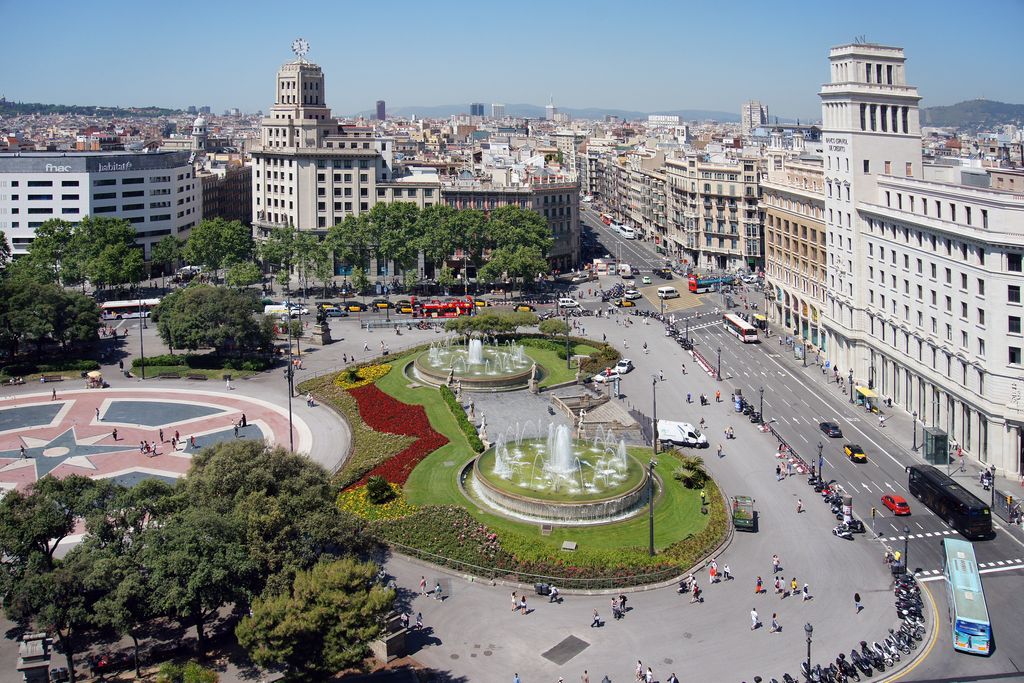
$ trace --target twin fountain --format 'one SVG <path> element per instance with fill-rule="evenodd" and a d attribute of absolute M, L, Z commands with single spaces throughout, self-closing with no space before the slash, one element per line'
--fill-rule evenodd
<path fill-rule="evenodd" d="M 466 346 L 454 344 L 451 337 L 441 342 L 435 342 L 415 359 L 413 370 L 418 379 L 433 385 L 440 385 L 460 381 L 465 390 L 500 390 L 524 388 L 537 370 L 531 358 L 525 354 L 523 346 L 512 341 L 501 343 L 494 339 L 488 344 L 481 338 L 471 338 Z"/>
<path fill-rule="evenodd" d="M 573 440 L 570 427 L 549 423 L 546 438 L 526 438 L 530 423 L 525 426 L 510 427 L 498 436 L 494 446 L 476 459 L 465 471 L 467 488 L 479 500 L 501 514 L 530 521 L 578 525 L 610 522 L 635 514 L 647 500 L 647 473 L 643 465 L 630 455 L 621 438 L 616 445 L 613 431 L 596 433 L 592 440 Z"/>

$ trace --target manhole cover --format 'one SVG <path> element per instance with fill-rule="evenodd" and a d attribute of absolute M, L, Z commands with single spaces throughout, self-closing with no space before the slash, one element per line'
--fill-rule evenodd
<path fill-rule="evenodd" d="M 664 664 L 670 665 L 675 662 L 674 661 L 672 658 L 665 658 L 663 661 Z"/>
<path fill-rule="evenodd" d="M 470 656 L 472 658 L 476 658 L 478 656 L 477 653 L 471 653 Z"/>
<path fill-rule="evenodd" d="M 484 656 L 488 656 L 486 657 L 492 656 L 492 654 L 493 654 L 491 650 L 486 650 L 484 651 L 483 652 Z"/>
<path fill-rule="evenodd" d="M 457 654 L 451 654 L 450 657 L 450 659 L 455 660 L 459 659 L 459 655 Z"/>
<path fill-rule="evenodd" d="M 693 637 L 691 633 L 688 632 L 684 632 L 683 634 L 683 638 L 686 639 L 690 639 Z"/>
<path fill-rule="evenodd" d="M 569 636 L 552 648 L 542 654 L 543 657 L 559 665 L 563 665 L 580 653 L 589 646 L 589 643 L 574 636 Z"/>

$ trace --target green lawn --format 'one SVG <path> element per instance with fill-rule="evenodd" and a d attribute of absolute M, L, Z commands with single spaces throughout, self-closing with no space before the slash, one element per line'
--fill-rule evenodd
<path fill-rule="evenodd" d="M 557 352 L 528 346 L 524 346 L 524 352 L 544 368 L 545 374 L 538 385 L 542 388 L 574 380 L 576 376 L 577 365 L 574 363 L 571 369 L 566 367 L 566 361 L 558 357 Z M 578 343 L 575 347 L 575 353 L 581 355 L 589 355 L 598 350 L 594 347 Z"/>
<path fill-rule="evenodd" d="M 544 483 L 543 463 L 538 461 L 536 474 L 533 467 L 536 451 L 528 448 L 531 440 L 524 440 L 524 463 L 528 463 L 523 469 L 510 479 L 505 479 L 493 474 L 495 454 L 494 449 L 487 450 L 481 457 L 479 468 L 495 488 L 539 500 L 569 501 L 574 502 L 604 500 L 624 493 L 632 489 L 640 483 L 644 474 L 644 466 L 635 458 L 627 458 L 627 474 L 622 481 L 610 487 L 602 486 L 604 490 L 579 492 L 574 494 L 565 494 L 563 485 L 561 491 L 551 491 L 545 486 L 530 489 L 530 482 Z M 593 475 L 591 466 L 585 463 L 594 462 L 596 454 L 588 451 L 579 454 L 584 481 L 589 480 Z M 510 450 L 515 448 L 515 444 L 510 444 Z"/>
<path fill-rule="evenodd" d="M 575 541 L 582 547 L 598 549 L 614 549 L 632 547 L 646 547 L 648 543 L 648 520 L 645 514 L 628 521 L 591 527 L 555 528 L 549 536 L 541 536 L 539 525 L 511 520 L 474 505 L 463 496 L 457 485 L 457 473 L 473 456 L 453 417 L 435 389 L 423 386 L 411 389 L 404 368 L 413 358 L 405 357 L 392 360 L 393 370 L 377 383 L 380 388 L 403 402 L 424 406 L 433 427 L 446 436 L 450 442 L 425 458 L 412 473 L 404 488 L 409 502 L 419 505 L 457 505 L 465 508 L 475 517 L 498 532 L 511 531 L 528 536 L 544 547 L 557 551 L 565 540 Z M 685 489 L 671 477 L 678 463 L 675 457 L 663 453 L 659 458 L 656 471 L 666 488 L 655 505 L 655 546 L 660 549 L 701 530 L 707 525 L 708 518 L 700 514 L 699 492 Z M 646 462 L 650 454 L 645 448 L 635 448 L 630 451 L 640 462 Z M 531 356 L 537 349 L 527 349 Z"/>
<path fill-rule="evenodd" d="M 212 380 L 223 380 L 223 375 L 228 374 L 234 379 L 252 376 L 260 373 L 249 370 L 217 369 L 198 369 L 185 366 L 154 366 L 146 365 L 145 369 L 146 379 L 156 379 L 161 373 L 172 373 L 184 377 L 191 375 L 203 375 Z M 136 376 L 141 376 L 141 368 L 132 368 L 132 373 Z"/>

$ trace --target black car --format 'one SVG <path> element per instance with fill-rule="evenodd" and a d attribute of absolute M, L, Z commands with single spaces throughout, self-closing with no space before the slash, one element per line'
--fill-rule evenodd
<path fill-rule="evenodd" d="M 834 438 L 842 438 L 843 434 L 840 428 L 836 423 L 830 422 L 823 422 L 819 424 L 820 430 L 829 437 Z"/>

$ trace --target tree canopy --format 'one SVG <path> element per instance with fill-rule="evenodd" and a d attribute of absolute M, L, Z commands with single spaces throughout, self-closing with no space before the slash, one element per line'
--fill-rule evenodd
<path fill-rule="evenodd" d="M 463 334 L 475 333 L 492 334 L 510 334 L 515 332 L 521 327 L 527 327 L 537 324 L 537 316 L 529 312 L 503 311 L 485 311 L 472 316 L 462 316 L 458 318 L 454 318 L 446 322 L 445 329 Z"/>
<path fill-rule="evenodd" d="M 240 290 L 201 284 L 194 284 L 166 295 L 152 313 L 161 339 L 171 348 L 195 350 L 204 347 L 212 347 L 219 353 L 235 352 L 248 353 L 269 347 L 272 330 L 254 313 L 258 308 L 257 293 L 247 290 Z"/>
<path fill-rule="evenodd" d="M 77 344 L 84 344 L 95 339 L 100 323 L 100 310 L 94 301 L 80 293 L 66 290 L 52 282 L 41 281 L 35 278 L 33 272 L 21 264 L 20 258 L 10 266 L 0 280 L 0 345 L 13 357 L 26 345 L 34 343 L 40 350 L 47 341 L 57 342 L 65 351 Z"/>
<path fill-rule="evenodd" d="M 251 260 L 254 250 L 251 229 L 238 221 L 226 221 L 220 217 L 202 221 L 191 229 L 183 251 L 184 260 L 193 265 L 200 265 L 214 272 L 239 262 Z"/>

